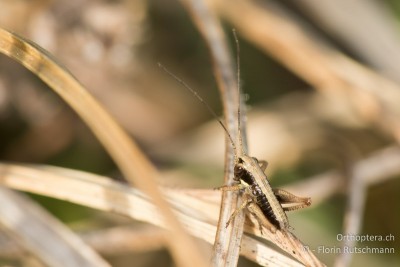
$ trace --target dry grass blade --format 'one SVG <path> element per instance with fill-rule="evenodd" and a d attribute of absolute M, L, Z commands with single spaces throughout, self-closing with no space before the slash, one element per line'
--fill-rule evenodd
<path fill-rule="evenodd" d="M 325 266 L 313 253 L 313 252 L 308 249 L 296 236 L 289 232 L 278 231 L 274 234 L 270 233 L 267 229 L 264 229 L 263 234 L 259 233 L 257 229 L 256 233 L 260 236 L 262 236 L 268 240 L 269 240 L 301 262 L 307 266 Z"/>
<path fill-rule="evenodd" d="M 185 233 L 164 199 L 157 186 L 156 179 L 158 172 L 146 157 L 134 143 L 126 133 L 102 107 L 83 87 L 71 74 L 55 62 L 44 50 L 33 44 L 3 29 L 0 29 L 0 52 L 16 60 L 34 73 L 47 84 L 57 93 L 78 113 L 104 146 L 128 180 L 146 193 L 152 199 L 171 228 L 170 234 L 171 238 L 168 244 L 175 259 L 180 266 L 206 266 L 205 260 L 199 253 L 199 251 L 189 236 Z"/>
<path fill-rule="evenodd" d="M 315 22 L 319 26 L 344 42 L 372 65 L 377 67 L 381 71 L 392 79 L 399 81 L 400 67 L 397 63 L 400 59 L 400 40 L 398 34 L 398 29 L 394 21 L 393 15 L 385 5 L 385 2 L 371 1 L 350 1 L 344 0 L 330 1 L 308 0 L 305 1 L 301 0 L 292 3 L 298 6 L 308 14 Z M 348 16 L 348 10 L 352 10 L 351 16 Z"/>
<path fill-rule="evenodd" d="M 8 235 L 7 234 L 5 230 L 1 229 L 0 234 L 0 256 L 2 259 L 17 258 L 22 255 L 21 254 L 23 248 L 17 244 L 15 240 L 13 239 Z"/>
<path fill-rule="evenodd" d="M 227 1 L 221 0 L 216 2 L 216 10 L 231 22 L 243 36 L 260 48 L 271 55 L 284 65 L 313 86 L 318 90 L 342 101 L 351 103 L 363 121 L 376 123 L 382 130 L 393 135 L 399 143 L 400 137 L 400 125 L 397 119 L 400 113 L 399 105 L 400 97 L 400 90 L 397 85 L 365 67 L 352 60 L 338 51 L 314 41 L 310 35 L 289 17 L 283 18 L 265 8 L 261 8 L 253 1 Z"/>
<path fill-rule="evenodd" d="M 83 235 L 83 239 L 95 249 L 105 255 L 112 255 L 125 254 L 135 252 L 135 253 L 146 252 L 163 249 L 166 246 L 165 231 L 161 229 L 150 225 L 145 227 L 121 226 L 98 230 Z"/>
<path fill-rule="evenodd" d="M 0 165 L 0 183 L 12 188 L 52 197 L 106 211 L 111 211 L 159 226 L 166 228 L 170 227 L 160 215 L 157 208 L 149 202 L 148 198 L 137 190 L 114 182 L 107 178 L 79 171 L 47 166 L 4 164 Z M 167 190 L 167 194 L 174 205 L 176 213 L 182 223 L 191 234 L 210 243 L 214 242 L 216 230 L 217 212 L 217 203 L 210 210 L 210 202 L 204 202 L 205 206 L 199 205 L 198 198 L 186 195 L 185 202 L 181 202 L 182 192 Z M 253 238 L 246 236 L 242 241 L 242 247 L 241 254 L 263 266 L 300 266 L 300 264 L 292 259 L 279 253 Z M 251 231 L 256 233 L 257 229 Z"/>
<path fill-rule="evenodd" d="M 225 123 L 233 140 L 238 140 L 238 124 L 237 102 L 239 104 L 238 87 L 235 78 L 235 73 L 232 62 L 221 25 L 210 9 L 207 5 L 206 1 L 184 0 L 183 2 L 188 8 L 196 25 L 201 33 L 209 48 L 218 85 L 223 102 L 225 118 Z M 225 226 L 232 212 L 241 206 L 241 200 L 236 192 L 224 192 L 222 198 L 219 223 L 215 241 L 212 262 L 214 266 L 236 266 L 238 260 L 244 221 L 245 217 L 243 212 L 240 212 L 235 218 L 232 224 L 228 227 Z M 225 170 L 225 184 L 232 184 L 234 175 L 233 170 L 234 163 L 233 159 L 234 151 L 227 137 L 226 139 Z M 244 109 L 241 116 L 245 116 Z M 245 128 L 244 122 L 241 127 Z M 246 135 L 244 129 L 242 134 Z"/>
<path fill-rule="evenodd" d="M 357 173 L 354 173 L 351 178 L 349 186 L 348 191 L 351 192 L 348 197 L 347 204 L 344 221 L 343 229 L 343 233 L 348 234 L 355 235 L 359 235 L 362 226 L 367 192 L 367 188 L 361 176 L 358 176 Z M 344 267 L 349 266 L 353 255 L 352 253 L 342 253 L 337 256 L 335 263 L 335 267 Z M 356 240 L 350 240 L 346 239 L 342 244 L 342 248 L 347 247 L 352 249 L 356 244 Z"/>
<path fill-rule="evenodd" d="M 28 199 L 6 188 L 0 187 L 0 223 L 15 239 L 19 241 L 19 244 L 32 253 L 36 257 L 48 266 L 71 266 L 104 267 L 110 265 L 100 257 L 89 247 L 84 243 L 72 232 L 61 223 L 36 204 Z"/>
<path fill-rule="evenodd" d="M 377 174 L 373 169 L 377 166 L 382 169 L 378 174 L 378 177 L 383 175 L 389 177 L 390 177 L 393 172 L 393 168 L 387 168 L 387 166 L 393 165 L 393 161 L 398 161 L 398 155 L 395 154 L 385 160 L 385 163 L 378 164 L 382 161 L 382 157 L 393 152 L 398 152 L 398 148 L 392 147 L 385 150 L 374 157 L 371 158 L 376 160 L 375 161 L 371 168 L 369 164 L 371 160 L 360 163 L 354 166 L 351 175 L 347 190 L 349 191 L 343 226 L 343 233 L 350 235 L 360 235 L 364 222 L 364 211 L 366 207 L 367 195 L 369 182 L 368 181 L 371 174 L 376 176 Z M 344 253 L 338 255 L 335 260 L 335 266 L 342 267 L 350 266 L 352 260 L 354 256 L 352 253 Z M 356 240 L 346 239 L 342 243 L 342 249 L 346 247 L 352 249 L 357 246 Z M 380 181 L 378 180 L 374 182 Z"/>
<path fill-rule="evenodd" d="M 102 255 L 113 256 L 132 253 L 141 253 L 164 249 L 166 247 L 165 230 L 149 225 L 143 227 L 129 226 L 124 225 L 81 233 L 80 236 L 84 242 Z M 2 259 L 7 258 L 11 259 L 20 258 L 26 250 L 18 245 L 15 240 L 7 236 L 0 231 L 0 256 Z"/>

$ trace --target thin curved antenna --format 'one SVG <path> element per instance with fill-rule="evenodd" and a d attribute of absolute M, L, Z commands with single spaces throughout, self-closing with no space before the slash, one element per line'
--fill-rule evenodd
<path fill-rule="evenodd" d="M 241 104 L 240 97 L 241 99 L 240 80 L 240 47 L 236 31 L 235 29 L 232 29 L 232 32 L 235 40 L 236 46 L 236 53 L 237 73 L 237 80 L 238 100 L 238 136 L 239 140 L 240 152 L 238 153 L 242 154 L 244 153 L 243 148 L 243 143 L 241 131 L 241 112 L 240 108 Z"/>
<path fill-rule="evenodd" d="M 233 140 L 226 127 L 223 123 L 218 117 L 217 115 L 211 107 L 202 99 L 200 95 L 182 80 L 172 73 L 165 67 L 160 63 L 158 63 L 158 66 L 163 69 L 166 73 L 172 77 L 184 87 L 192 93 L 208 110 L 215 118 L 218 122 L 223 128 L 230 141 L 231 145 L 235 152 L 235 159 L 237 152 L 237 148 L 234 141 Z"/>

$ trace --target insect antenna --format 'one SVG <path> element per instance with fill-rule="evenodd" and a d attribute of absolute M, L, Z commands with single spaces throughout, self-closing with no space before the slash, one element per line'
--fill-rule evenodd
<path fill-rule="evenodd" d="M 236 159 L 237 152 L 237 148 L 234 141 L 233 140 L 226 127 L 223 123 L 219 118 L 213 109 L 204 101 L 200 95 L 187 84 L 181 79 L 172 73 L 165 67 L 160 63 L 158 63 L 158 66 L 163 69 L 166 73 L 172 77 L 185 88 L 191 92 L 207 109 L 215 118 L 222 127 L 224 130 L 229 139 L 233 149 L 234 149 L 235 153 L 235 157 Z"/>

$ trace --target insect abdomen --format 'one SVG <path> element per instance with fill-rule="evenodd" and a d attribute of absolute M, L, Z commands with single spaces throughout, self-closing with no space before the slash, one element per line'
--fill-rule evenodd
<path fill-rule="evenodd" d="M 263 213 L 266 218 L 274 225 L 278 228 L 280 228 L 280 224 L 276 217 L 268 200 L 265 195 L 261 190 L 258 185 L 254 184 L 251 187 L 253 195 L 255 196 L 258 207 L 259 206 Z"/>
<path fill-rule="evenodd" d="M 243 168 L 239 165 L 235 166 L 235 176 L 249 185 L 251 190 L 252 195 L 255 197 L 256 204 L 259 206 L 264 215 L 272 224 L 278 228 L 281 228 L 281 225 L 274 212 L 267 198 L 258 185 L 255 180 L 253 176 L 250 172 Z"/>

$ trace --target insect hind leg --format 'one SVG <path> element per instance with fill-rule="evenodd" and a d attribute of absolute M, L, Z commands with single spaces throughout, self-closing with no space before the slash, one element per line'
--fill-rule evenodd
<path fill-rule="evenodd" d="M 248 204 L 248 210 L 258 222 L 259 229 L 261 234 L 263 234 L 263 226 L 265 227 L 273 233 L 275 233 L 277 229 L 276 226 L 271 223 L 265 216 L 260 208 L 256 203 L 252 202 Z"/>
<path fill-rule="evenodd" d="M 307 197 L 300 197 L 292 194 L 285 190 L 281 189 L 273 189 L 273 191 L 275 195 L 285 211 L 292 211 L 300 209 L 307 207 L 311 205 L 311 198 Z"/>

